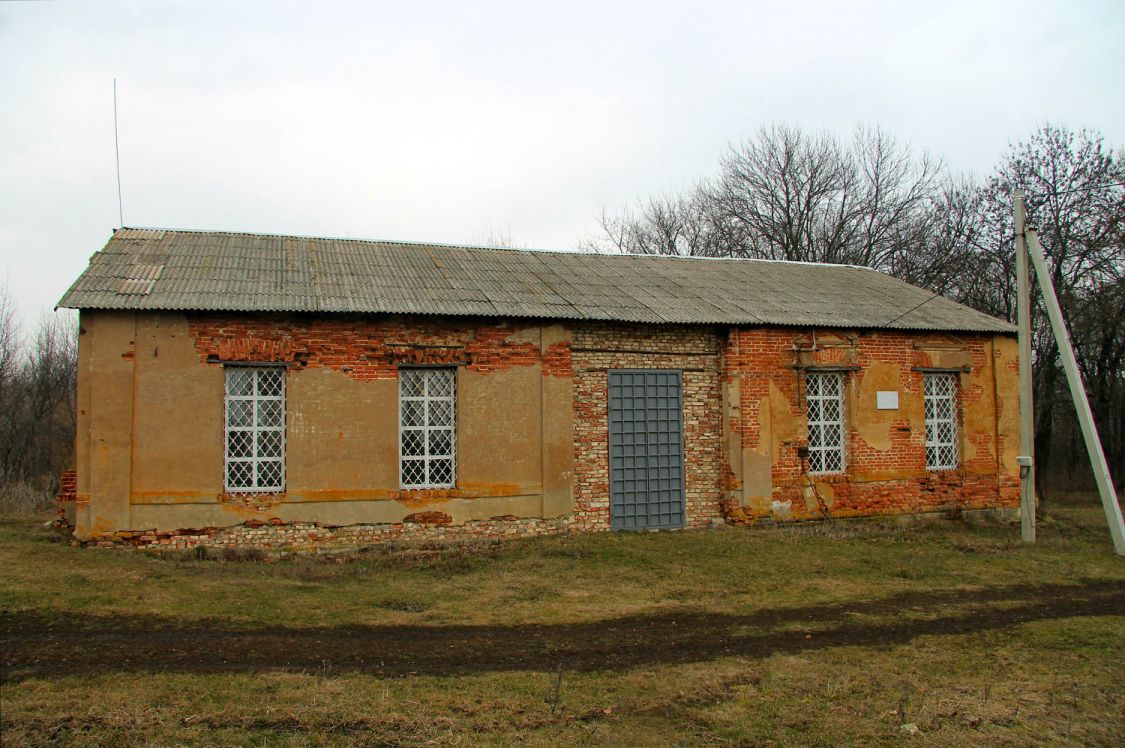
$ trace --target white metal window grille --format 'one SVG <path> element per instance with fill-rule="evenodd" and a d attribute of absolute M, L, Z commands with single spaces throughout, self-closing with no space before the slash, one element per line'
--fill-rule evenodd
<path fill-rule="evenodd" d="M 946 470 L 958 468 L 957 431 L 957 375 L 953 373 L 926 373 L 923 375 L 925 406 L 925 441 L 927 470 Z"/>
<path fill-rule="evenodd" d="M 403 488 L 449 488 L 455 485 L 456 440 L 455 413 L 455 368 L 399 369 L 400 433 L 400 483 Z"/>
<path fill-rule="evenodd" d="M 842 372 L 808 372 L 806 379 L 806 398 L 808 427 L 809 473 L 837 473 L 844 471 L 844 417 L 843 398 L 844 380 Z"/>
<path fill-rule="evenodd" d="M 226 435 L 225 464 L 225 486 L 228 493 L 281 492 L 285 485 L 285 369 L 278 367 L 230 367 L 225 368 L 225 413 Z"/>

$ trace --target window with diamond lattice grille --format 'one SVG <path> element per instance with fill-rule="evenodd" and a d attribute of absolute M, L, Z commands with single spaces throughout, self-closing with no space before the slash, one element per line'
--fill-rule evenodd
<path fill-rule="evenodd" d="M 950 470 L 958 467 L 957 429 L 957 375 L 953 373 L 924 373 L 926 466 L 930 470 Z"/>
<path fill-rule="evenodd" d="M 838 473 L 844 471 L 844 405 L 843 401 L 844 381 L 842 372 L 808 372 L 806 379 L 806 396 L 808 431 L 808 465 L 810 473 Z"/>
<path fill-rule="evenodd" d="M 456 419 L 455 415 L 456 389 L 455 369 L 450 368 L 416 369 L 399 369 L 400 484 L 404 488 L 452 488 L 456 482 Z"/>
<path fill-rule="evenodd" d="M 280 492 L 285 488 L 285 369 L 278 367 L 232 367 L 225 368 L 225 412 L 226 434 L 225 463 L 225 486 L 228 493 Z"/>

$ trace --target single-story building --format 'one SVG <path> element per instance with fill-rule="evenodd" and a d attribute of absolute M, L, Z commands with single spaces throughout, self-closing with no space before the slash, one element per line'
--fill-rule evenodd
<path fill-rule="evenodd" d="M 58 304 L 80 310 L 76 477 L 64 493 L 77 540 L 141 544 L 370 542 L 417 533 L 481 535 L 534 534 L 570 530 L 642 530 L 865 515 L 1012 510 L 1018 506 L 1018 361 L 1014 326 L 868 268 L 808 263 L 552 252 L 232 233 L 123 228 L 117 230 Z"/>

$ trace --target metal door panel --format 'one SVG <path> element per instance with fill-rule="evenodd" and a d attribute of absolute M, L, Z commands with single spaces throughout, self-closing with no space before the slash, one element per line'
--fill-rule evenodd
<path fill-rule="evenodd" d="M 682 376 L 679 370 L 610 370 L 608 374 L 610 470 L 611 528 L 617 530 L 635 530 L 677 528 L 684 526 L 684 486 Z"/>

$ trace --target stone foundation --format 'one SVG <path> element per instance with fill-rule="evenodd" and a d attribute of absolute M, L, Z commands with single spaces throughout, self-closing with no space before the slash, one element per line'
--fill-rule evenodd
<path fill-rule="evenodd" d="M 209 552 L 252 549 L 267 554 L 328 555 L 360 551 L 387 543 L 398 543 L 410 546 L 453 544 L 476 540 L 510 540 L 553 536 L 586 531 L 577 515 L 553 519 L 502 517 L 456 524 L 409 522 L 387 524 L 364 524 L 340 527 L 312 523 L 252 522 L 225 528 L 192 528 L 173 531 L 138 530 L 118 532 L 85 541 L 74 541 L 74 545 L 131 551 L 168 552 L 192 551 L 202 547 Z M 898 525 L 954 520 L 972 523 L 1009 524 L 1019 522 L 1019 509 L 1003 508 L 964 509 L 956 505 L 927 511 L 892 513 L 873 516 L 850 516 L 830 517 L 830 521 L 867 522 L 891 522 Z M 775 518 L 749 515 L 734 502 L 723 502 L 723 519 L 714 519 L 709 527 L 766 527 L 780 524 Z M 822 519 L 804 519 L 805 523 L 826 521 Z M 796 524 L 799 520 L 790 520 L 787 524 Z"/>
<path fill-rule="evenodd" d="M 126 550 L 180 551 L 203 547 L 210 550 L 249 548 L 270 552 L 314 553 L 329 550 L 356 550 L 389 542 L 423 543 L 460 541 L 476 539 L 518 539 L 562 534 L 574 530 L 574 516 L 551 519 L 500 517 L 454 525 L 439 523 L 408 522 L 381 524 L 361 524 L 338 527 L 314 523 L 250 522 L 224 528 L 192 528 L 170 531 L 143 530 L 121 531 L 74 543 L 84 547 L 114 548 Z"/>

